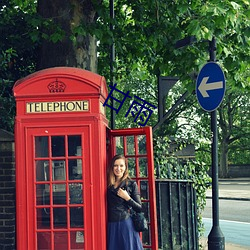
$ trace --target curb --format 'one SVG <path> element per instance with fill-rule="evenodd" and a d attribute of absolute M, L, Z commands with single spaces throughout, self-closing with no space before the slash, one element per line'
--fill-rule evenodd
<path fill-rule="evenodd" d="M 246 201 L 250 201 L 250 198 L 246 198 L 236 197 L 219 197 L 219 200 L 235 200 Z M 212 196 L 206 196 L 206 199 L 212 199 Z"/>
<path fill-rule="evenodd" d="M 222 179 L 218 179 L 218 182 L 250 182 L 250 176 L 249 178 L 247 177 L 243 177 L 241 178 L 234 178 Z"/>

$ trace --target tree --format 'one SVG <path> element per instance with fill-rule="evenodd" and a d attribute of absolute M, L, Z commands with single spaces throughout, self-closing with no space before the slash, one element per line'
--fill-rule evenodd
<path fill-rule="evenodd" d="M 131 1 L 117 1 L 118 10 L 116 26 L 115 41 L 119 60 L 117 64 L 117 69 L 124 61 L 125 67 L 122 74 L 118 74 L 117 80 L 122 84 L 128 81 L 128 71 L 131 76 L 136 68 L 146 67 L 151 74 L 156 76 L 160 74 L 170 76 L 178 76 L 182 81 L 182 87 L 189 89 L 191 94 L 194 87 L 194 81 L 190 78 L 199 71 L 199 70 L 209 58 L 208 41 L 215 37 L 217 41 L 217 58 L 225 73 L 228 88 L 238 92 L 238 89 L 244 88 L 249 94 L 249 65 L 248 58 L 250 54 L 249 49 L 249 27 L 248 11 L 249 1 L 225 1 L 221 2 L 215 1 L 210 1 L 205 3 L 200 1 L 190 2 L 176 1 L 169 3 L 154 1 L 142 1 L 139 3 Z M 197 138 L 203 138 L 210 143 L 211 139 L 210 122 L 208 114 L 200 114 L 199 109 L 191 100 L 195 97 L 191 95 L 185 104 L 192 103 L 194 106 L 191 118 L 195 117 L 198 119 L 189 123 L 188 127 L 194 128 L 190 123 L 203 124 L 208 129 L 205 133 L 203 126 L 194 133 L 194 129 L 185 131 L 188 132 L 190 140 L 197 133 Z M 169 135 L 169 132 L 175 134 L 180 128 L 174 121 L 176 117 L 185 116 L 188 108 L 184 103 L 183 109 L 178 108 L 166 121 L 159 132 Z M 222 135 L 219 142 L 221 150 L 220 157 L 220 177 L 225 176 L 227 172 L 227 163 L 222 160 L 228 150 L 224 150 L 226 145 Z M 183 37 L 192 35 L 197 38 L 197 42 L 191 46 L 177 50 L 175 47 L 175 42 Z M 148 88 L 148 84 L 145 88 L 139 87 L 137 92 L 145 96 L 144 90 Z M 211 150 L 206 146 L 201 158 L 204 158 L 204 153 L 211 155 Z M 226 114 L 225 106 L 221 106 L 220 111 Z M 231 138 L 234 137 L 233 130 L 228 131 Z M 124 89 L 132 88 L 131 82 L 129 86 L 125 85 Z M 136 48 L 130 40 L 137 41 Z M 197 141 L 197 145 L 203 146 L 203 143 Z M 126 80 L 121 78 L 120 75 L 126 76 Z M 202 116 L 204 121 L 199 120 Z M 149 97 L 153 95 L 151 91 Z M 228 101 L 224 101 L 228 106 Z M 218 125 L 223 125 L 222 121 Z M 224 130 L 222 126 L 220 132 Z M 126 36 L 122 35 L 126 32 Z M 210 159 L 209 155 L 206 159 Z"/>
<path fill-rule="evenodd" d="M 15 102 L 12 93 L 12 88 L 16 80 L 17 80 L 35 71 L 35 68 L 37 55 L 36 51 L 38 45 L 33 42 L 34 26 L 37 20 L 34 17 L 35 10 L 34 5 L 30 4 L 22 5 L 22 7 L 16 7 L 16 4 L 12 1 L 4 0 L 0 2 L 0 80 L 0 128 L 10 131 L 14 131 Z"/>
<path fill-rule="evenodd" d="M 250 136 L 249 126 L 250 116 L 250 104 L 248 96 L 244 93 L 240 92 L 236 93 L 233 91 L 228 91 L 228 94 L 226 96 L 226 100 L 218 110 L 219 112 L 219 126 L 221 130 L 220 147 L 220 158 L 219 177 L 228 177 L 228 165 L 229 163 L 228 158 L 228 154 L 231 150 L 232 153 L 235 150 L 240 150 L 245 152 L 246 157 L 249 153 L 249 145 L 246 139 Z M 249 163 L 248 161 L 244 163 Z"/>
<path fill-rule="evenodd" d="M 142 60 L 143 64 L 147 67 L 151 74 L 157 75 L 159 74 L 171 76 L 177 76 L 181 79 L 189 79 L 186 83 L 192 90 L 190 75 L 193 72 L 198 72 L 201 67 L 208 58 L 208 43 L 203 41 L 210 41 L 214 35 L 217 41 L 217 56 L 222 66 L 226 65 L 227 73 L 226 77 L 234 79 L 237 74 L 237 79 L 241 78 L 242 82 L 237 81 L 232 84 L 235 86 L 246 86 L 250 80 L 239 76 L 245 71 L 247 64 L 247 57 L 249 54 L 248 28 L 249 21 L 247 17 L 247 6 L 250 4 L 246 1 L 240 1 L 234 2 L 226 1 L 220 2 L 216 0 L 207 2 L 199 1 L 188 1 L 190 2 L 176 1 L 169 2 L 153 1 L 116 1 L 116 7 L 115 40 L 117 56 L 119 61 L 124 61 L 128 68 L 128 72 L 138 62 L 138 68 Z M 191 46 L 181 49 L 176 49 L 175 46 L 176 41 L 185 37 L 194 35 L 197 39 L 197 42 Z"/>
<path fill-rule="evenodd" d="M 38 0 L 38 13 L 44 22 L 41 23 L 40 31 L 42 32 L 42 38 L 40 46 L 37 67 L 39 69 L 58 66 L 67 66 L 83 68 L 97 73 L 97 41 L 93 31 L 97 20 L 97 6 L 101 4 L 101 0 L 90 1 L 86 0 L 84 1 L 76 0 L 72 1 L 64 0 Z"/>
<path fill-rule="evenodd" d="M 218 140 L 219 152 L 219 177 L 224 178 L 229 177 L 228 165 L 234 163 L 249 164 L 249 128 L 248 124 L 250 119 L 249 114 L 249 106 L 250 104 L 248 94 L 243 91 L 228 89 L 224 99 L 218 110 L 218 131 L 219 136 Z M 177 138 L 187 139 L 195 144 L 197 148 L 197 153 L 196 157 L 211 166 L 211 144 L 212 136 L 210 124 L 211 120 L 210 113 L 203 111 L 195 102 L 190 107 L 186 107 L 185 112 L 183 112 L 177 117 L 180 121 L 175 134 Z M 240 154 L 241 159 L 238 159 Z"/>
<path fill-rule="evenodd" d="M 57 65 L 67 65 L 88 68 L 92 67 L 89 62 L 83 64 L 83 60 L 90 61 L 90 51 L 94 62 L 96 57 L 96 51 L 98 51 L 98 58 L 100 65 L 97 72 L 108 77 L 109 53 L 109 47 L 114 39 L 116 46 L 116 73 L 121 65 L 127 73 L 133 68 L 147 67 L 151 75 L 168 75 L 180 77 L 189 89 L 194 89 L 190 76 L 193 72 L 197 73 L 208 57 L 208 42 L 214 36 L 217 41 L 217 57 L 220 63 L 225 70 L 227 79 L 231 79 L 232 86 L 242 86 L 249 89 L 248 59 L 249 53 L 249 29 L 248 8 L 249 4 L 248 0 L 226 1 L 220 2 L 216 0 L 205 2 L 199 0 L 187 2 L 177 0 L 169 3 L 152 0 L 140 0 L 139 2 L 128 0 L 115 1 L 115 8 L 116 18 L 110 21 L 108 0 L 91 0 L 51 1 L 39 0 L 37 4 L 38 12 L 30 18 L 23 19 L 31 26 L 27 37 L 31 37 L 34 44 L 41 45 L 39 62 L 48 50 L 50 56 L 43 63 L 48 66 Z M 36 2 L 29 0 L 22 1 L 18 0 L 5 1 L 2 5 L 15 9 L 27 15 L 34 14 Z M 194 45 L 181 49 L 174 48 L 176 41 L 187 36 L 194 36 L 198 39 Z M 115 25 L 114 33 L 110 32 L 109 26 L 111 22 Z M 57 52 L 57 56 L 52 56 Z M 63 45 L 65 49 L 61 50 Z"/>

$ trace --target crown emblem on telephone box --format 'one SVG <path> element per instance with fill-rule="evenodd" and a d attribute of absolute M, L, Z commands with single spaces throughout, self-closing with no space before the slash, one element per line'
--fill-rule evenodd
<path fill-rule="evenodd" d="M 58 92 L 64 92 L 66 87 L 66 86 L 63 82 L 59 81 L 56 79 L 56 81 L 49 83 L 47 87 L 48 87 L 49 91 L 49 92 L 53 93 Z"/>

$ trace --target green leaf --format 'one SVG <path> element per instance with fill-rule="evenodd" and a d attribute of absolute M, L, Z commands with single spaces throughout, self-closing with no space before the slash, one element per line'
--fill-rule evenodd
<path fill-rule="evenodd" d="M 200 32 L 201 28 L 200 25 L 200 21 L 195 19 L 196 20 L 192 20 L 187 27 L 187 31 L 190 35 L 194 35 L 195 36 L 199 39 L 201 38 Z"/>
<path fill-rule="evenodd" d="M 235 2 L 233 1 L 230 2 L 234 9 L 237 10 L 241 8 L 241 6 Z"/>

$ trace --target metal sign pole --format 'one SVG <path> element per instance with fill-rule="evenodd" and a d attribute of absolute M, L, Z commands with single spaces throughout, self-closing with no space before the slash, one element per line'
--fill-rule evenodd
<path fill-rule="evenodd" d="M 212 142 L 212 196 L 213 218 L 213 225 L 211 230 L 208 236 L 208 250 L 224 250 L 225 248 L 225 239 L 219 225 L 219 194 L 218 189 L 219 191 L 218 178 L 218 140 L 217 117 L 217 111 L 215 108 L 215 110 L 211 112 L 211 128 L 213 137 Z M 215 55 L 216 45 L 215 39 L 214 37 L 210 43 L 209 41 L 210 61 L 216 61 Z"/>

